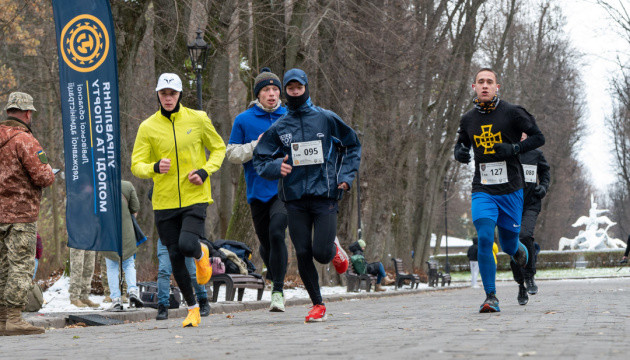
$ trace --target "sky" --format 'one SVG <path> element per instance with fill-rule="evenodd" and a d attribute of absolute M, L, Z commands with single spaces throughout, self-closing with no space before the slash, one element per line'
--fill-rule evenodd
<path fill-rule="evenodd" d="M 585 116 L 586 134 L 579 157 L 590 173 L 591 182 L 599 192 L 605 193 L 607 188 L 615 181 L 613 165 L 613 149 L 608 140 L 609 136 L 604 124 L 605 117 L 610 115 L 611 101 L 610 82 L 612 77 L 619 70 L 615 61 L 620 54 L 619 49 L 626 49 L 626 56 L 630 51 L 629 46 L 615 30 L 615 26 L 601 6 L 597 5 L 594 0 L 559 0 L 558 3 L 562 8 L 567 20 L 566 30 L 575 48 L 584 53 L 583 64 L 581 68 L 582 79 L 587 96 L 587 107 Z M 615 4 L 624 0 L 609 0 Z"/>

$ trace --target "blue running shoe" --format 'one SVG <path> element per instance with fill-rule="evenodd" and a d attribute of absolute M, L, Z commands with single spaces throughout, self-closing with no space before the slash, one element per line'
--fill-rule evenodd
<path fill-rule="evenodd" d="M 491 293 L 487 294 L 487 297 L 484 302 L 480 307 L 479 313 L 483 313 L 500 312 L 499 304 L 499 300 L 496 297 L 495 293 Z"/>
<path fill-rule="evenodd" d="M 527 266 L 528 260 L 528 251 L 525 245 L 523 244 L 519 241 L 518 244 L 517 251 L 511 258 L 514 262 L 524 268 Z"/>

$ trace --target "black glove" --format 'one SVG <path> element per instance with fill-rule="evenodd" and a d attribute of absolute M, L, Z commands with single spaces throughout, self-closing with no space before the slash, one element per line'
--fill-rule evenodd
<path fill-rule="evenodd" d="M 501 143 L 495 143 L 493 147 L 496 156 L 501 159 L 504 160 L 514 155 L 518 154 L 519 149 L 519 145 L 515 144 Z"/>
<path fill-rule="evenodd" d="M 541 185 L 536 185 L 536 186 L 533 191 L 535 192 L 533 193 L 541 199 L 545 197 L 547 191 L 545 187 Z"/>
<path fill-rule="evenodd" d="M 467 164 L 471 161 L 470 149 L 462 144 L 457 144 L 456 148 L 455 149 L 454 156 L 457 161 L 463 163 Z"/>

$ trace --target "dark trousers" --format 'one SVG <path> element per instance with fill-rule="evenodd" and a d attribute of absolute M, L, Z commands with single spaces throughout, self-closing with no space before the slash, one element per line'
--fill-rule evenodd
<path fill-rule="evenodd" d="M 199 238 L 204 236 L 204 229 L 207 204 L 195 204 L 187 207 L 174 209 L 158 210 L 154 211 L 155 222 L 159 236 L 163 244 L 167 247 L 172 267 L 174 277 L 181 291 L 188 306 L 192 306 L 196 304 L 195 294 L 192 287 L 190 274 L 187 269 L 185 261 L 186 257 L 200 258 L 202 254 Z"/>
<path fill-rule="evenodd" d="M 337 252 L 334 242 L 336 235 L 338 205 L 336 200 L 323 198 L 303 198 L 303 199 L 287 202 L 286 207 L 288 215 L 288 223 L 290 235 L 296 251 L 299 274 L 314 306 L 323 303 L 319 285 L 319 277 L 313 259 L 323 264 L 331 262 Z"/>
<path fill-rule="evenodd" d="M 530 278 L 534 276 L 536 272 L 537 248 L 540 249 L 535 242 L 533 235 L 536 222 L 539 212 L 536 210 L 525 209 L 523 213 L 519 238 L 520 242 L 526 246 L 529 255 L 527 264 L 525 268 L 521 267 L 513 261 L 510 262 L 510 266 L 513 274 L 514 279 L 518 284 L 523 284 L 525 278 Z"/>
<path fill-rule="evenodd" d="M 273 292 L 282 292 L 287 268 L 288 254 L 285 239 L 285 234 L 287 226 L 287 212 L 284 203 L 275 196 L 267 202 L 263 202 L 255 199 L 250 205 L 255 230 L 260 243 L 259 250 L 260 255 L 267 269 L 267 277 L 273 281 Z"/>

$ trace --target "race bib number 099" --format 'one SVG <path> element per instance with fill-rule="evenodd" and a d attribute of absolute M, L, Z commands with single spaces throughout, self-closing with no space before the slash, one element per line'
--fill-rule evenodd
<path fill-rule="evenodd" d="M 323 153 L 321 140 L 315 140 L 317 141 L 302 142 L 292 143 L 291 146 L 292 156 L 293 162 L 293 166 L 303 166 L 308 165 L 323 164 Z"/>
<path fill-rule="evenodd" d="M 498 162 L 486 163 L 480 164 L 480 169 L 481 183 L 484 185 L 493 185 L 507 183 L 508 179 L 506 161 Z"/>

